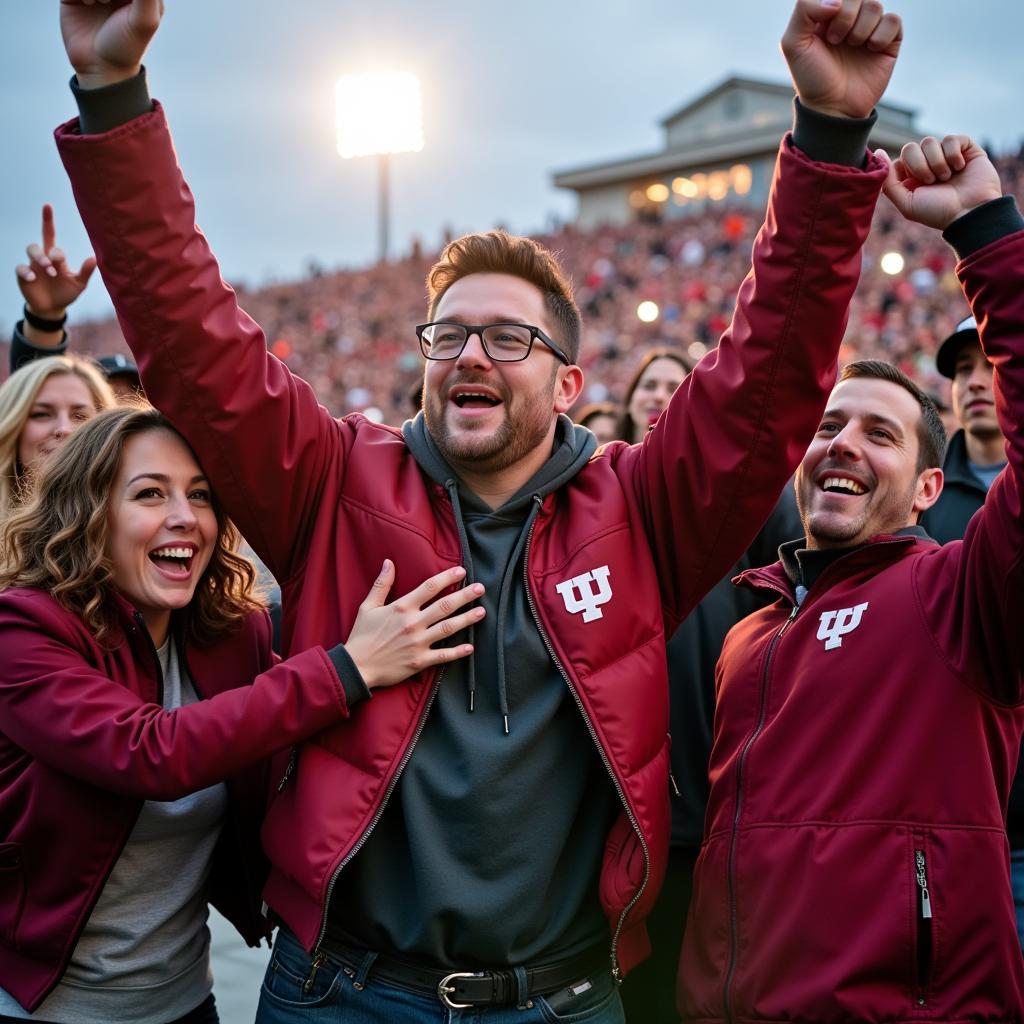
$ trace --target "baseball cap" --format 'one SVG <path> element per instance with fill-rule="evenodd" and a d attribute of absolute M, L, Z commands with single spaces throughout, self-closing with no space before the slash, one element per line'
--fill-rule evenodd
<path fill-rule="evenodd" d="M 956 360 L 960 350 L 967 343 L 979 340 L 976 319 L 972 316 L 968 316 L 959 323 L 953 332 L 941 343 L 935 357 L 936 368 L 941 375 L 951 380 L 955 377 Z"/>
<path fill-rule="evenodd" d="M 117 376 L 125 376 L 132 377 L 137 383 L 139 379 L 139 372 L 137 367 L 130 357 L 120 353 L 100 356 L 95 360 L 108 379 Z"/>

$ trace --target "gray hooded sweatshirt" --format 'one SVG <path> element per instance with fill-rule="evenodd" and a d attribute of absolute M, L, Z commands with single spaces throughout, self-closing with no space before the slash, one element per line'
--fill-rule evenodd
<path fill-rule="evenodd" d="M 592 433 L 560 417 L 551 458 L 520 492 L 498 509 L 490 509 L 461 484 L 428 435 L 421 414 L 402 428 L 408 445 L 426 476 L 446 487 L 454 505 L 469 580 L 484 583 L 487 615 L 474 629 L 475 655 L 446 666 L 422 731 L 380 821 L 361 850 L 340 875 L 330 904 L 329 936 L 365 947 L 447 967 L 483 968 L 549 962 L 608 941 L 608 927 L 598 900 L 598 880 L 605 838 L 620 807 L 612 784 L 574 699 L 544 643 L 531 613 L 525 587 L 524 556 L 528 535 L 543 496 L 561 487 L 583 467 L 597 446 Z"/>

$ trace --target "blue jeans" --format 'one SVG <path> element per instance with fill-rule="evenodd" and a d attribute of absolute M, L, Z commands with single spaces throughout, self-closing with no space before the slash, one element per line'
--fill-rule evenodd
<path fill-rule="evenodd" d="M 329 956 L 318 969 L 308 992 L 304 988 L 312 972 L 311 958 L 291 933 L 282 928 L 277 936 L 260 995 L 256 1024 L 564 1024 L 626 1024 L 618 992 L 609 971 L 591 976 L 587 990 L 575 996 L 568 990 L 531 998 L 532 1007 L 520 1009 L 514 1006 L 450 1009 L 433 996 L 412 992 L 374 979 L 370 961 L 361 969 L 349 967 Z"/>
<path fill-rule="evenodd" d="M 1011 878 L 1016 917 L 1018 937 L 1024 949 L 1024 849 L 1011 849 Z"/>

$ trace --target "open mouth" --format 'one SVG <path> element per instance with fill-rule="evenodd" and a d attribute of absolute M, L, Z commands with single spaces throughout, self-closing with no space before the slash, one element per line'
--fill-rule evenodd
<path fill-rule="evenodd" d="M 468 410 L 475 409 L 486 409 L 495 407 L 501 404 L 501 399 L 488 391 L 469 388 L 459 388 L 452 391 L 449 399 L 460 409 Z"/>
<path fill-rule="evenodd" d="M 186 545 L 166 545 L 150 552 L 148 557 L 161 572 L 174 578 L 187 578 L 190 574 L 196 551 L 194 547 Z"/>
<path fill-rule="evenodd" d="M 866 488 L 857 482 L 849 478 L 834 476 L 828 476 L 819 485 L 824 492 L 834 494 L 839 494 L 849 496 L 858 496 L 866 493 Z"/>

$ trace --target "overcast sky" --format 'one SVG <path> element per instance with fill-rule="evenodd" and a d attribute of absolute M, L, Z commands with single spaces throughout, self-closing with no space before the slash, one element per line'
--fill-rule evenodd
<path fill-rule="evenodd" d="M 791 9 L 787 0 L 603 0 L 447 0 L 446 4 L 389 0 L 168 0 L 164 23 L 147 59 L 152 93 L 166 106 L 182 163 L 197 197 L 199 220 L 219 256 L 226 279 L 254 284 L 299 276 L 310 257 L 331 268 L 371 262 L 376 250 L 376 170 L 373 160 L 342 161 L 334 149 L 333 83 L 342 73 L 383 68 L 411 69 L 423 82 L 425 149 L 393 159 L 392 234 L 394 251 L 403 251 L 414 234 L 433 247 L 446 224 L 459 233 L 502 224 L 526 233 L 573 212 L 573 196 L 550 186 L 552 171 L 660 148 L 660 119 L 731 73 L 787 81 L 777 42 Z M 1024 4 L 1014 0 L 893 0 L 905 23 L 905 44 L 887 99 L 917 109 L 919 129 L 936 133 L 966 131 L 1004 151 L 1024 139 Z M 1 0 L 0 37 L 6 40 L 0 68 L 0 116 L 7 144 L 0 172 L 0 324 L 9 327 L 21 305 L 11 269 L 39 232 L 39 206 L 49 199 L 57 209 L 58 238 L 76 263 L 89 251 L 50 135 L 54 126 L 75 113 L 57 21 L 59 0 Z M 110 307 L 97 279 L 80 303 L 80 314 L 103 315 Z"/>

